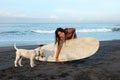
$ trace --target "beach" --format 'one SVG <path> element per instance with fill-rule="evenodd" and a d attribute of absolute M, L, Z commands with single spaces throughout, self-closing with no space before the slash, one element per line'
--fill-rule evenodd
<path fill-rule="evenodd" d="M 23 59 L 22 61 L 23 67 L 14 67 L 15 53 L 15 48 L 14 50 L 13 46 L 7 47 L 0 47 L 0 80 L 120 80 L 120 40 L 113 40 L 111 41 L 101 41 L 100 43 L 100 47 L 98 51 L 92 56 L 88 58 L 81 60 L 73 61 L 62 63 L 53 63 L 45 62 L 35 61 L 36 66 L 33 68 L 30 67 L 29 63 L 29 59 Z M 35 45 L 31 46 L 18 46 L 18 48 L 29 49 L 33 49 L 37 47 L 38 47 L 38 45 Z"/>

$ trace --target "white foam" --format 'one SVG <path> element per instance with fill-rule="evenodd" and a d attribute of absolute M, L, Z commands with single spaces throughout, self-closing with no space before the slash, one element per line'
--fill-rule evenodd
<path fill-rule="evenodd" d="M 103 28 L 101 29 L 81 29 L 77 30 L 76 28 L 76 32 L 78 33 L 80 33 L 83 32 L 81 33 L 86 32 L 108 32 L 113 30 L 111 29 Z M 54 33 L 56 31 L 54 30 L 32 30 L 32 32 L 39 33 Z"/>
<path fill-rule="evenodd" d="M 32 32 L 39 33 L 54 33 L 56 31 L 54 30 L 32 30 Z"/>
<path fill-rule="evenodd" d="M 101 29 L 82 29 L 75 31 L 78 32 L 108 32 L 113 30 L 109 29 L 103 28 Z"/>

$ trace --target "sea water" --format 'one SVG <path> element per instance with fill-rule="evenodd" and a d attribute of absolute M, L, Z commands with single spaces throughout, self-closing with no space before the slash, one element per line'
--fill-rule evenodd
<path fill-rule="evenodd" d="M 55 32 L 56 28 L 60 27 L 63 28 L 74 28 L 76 29 L 76 33 L 78 38 L 88 37 L 92 37 L 96 38 L 101 41 L 112 40 L 119 40 L 120 38 L 120 24 L 89 24 L 73 23 L 22 23 L 24 24 L 20 23 L 3 23 L 5 24 L 0 24 L 0 46 L 13 46 L 14 44 L 15 43 L 20 46 L 23 45 L 23 46 L 26 45 L 34 45 L 47 44 L 53 42 L 54 42 L 55 38 Z"/>

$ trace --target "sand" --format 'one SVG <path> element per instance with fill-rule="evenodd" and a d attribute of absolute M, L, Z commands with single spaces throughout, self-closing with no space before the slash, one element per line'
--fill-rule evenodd
<path fill-rule="evenodd" d="M 120 41 L 118 40 L 114 40 L 112 41 L 108 41 L 100 42 L 100 47 L 96 54 L 88 58 L 81 60 L 74 61 L 62 63 L 52 63 L 36 61 L 35 62 L 37 66 L 36 66 L 33 68 L 31 68 L 29 64 L 29 60 L 27 59 L 23 59 L 22 64 L 25 66 L 21 67 L 14 68 L 15 51 L 13 47 L 0 47 L 0 80 L 120 80 Z M 37 45 L 33 46 L 20 46 L 17 48 L 32 49 L 33 49 L 37 47 Z"/>

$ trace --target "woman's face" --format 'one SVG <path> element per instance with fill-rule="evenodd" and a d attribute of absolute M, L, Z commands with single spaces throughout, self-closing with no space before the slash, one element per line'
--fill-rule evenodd
<path fill-rule="evenodd" d="M 58 31 L 58 35 L 60 39 L 60 40 L 64 40 L 65 38 L 65 33 L 63 32 Z"/>

